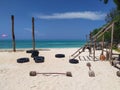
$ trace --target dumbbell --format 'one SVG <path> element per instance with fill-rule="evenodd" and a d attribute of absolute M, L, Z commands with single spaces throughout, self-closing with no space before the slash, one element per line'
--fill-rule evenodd
<path fill-rule="evenodd" d="M 89 62 L 85 65 L 89 67 L 89 73 L 88 71 L 89 77 L 95 77 L 95 75 L 94 71 L 91 70 L 91 64 Z"/>

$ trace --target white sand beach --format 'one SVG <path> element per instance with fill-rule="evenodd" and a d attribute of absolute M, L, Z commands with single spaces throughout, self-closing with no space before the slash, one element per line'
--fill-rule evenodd
<path fill-rule="evenodd" d="M 69 63 L 70 55 L 74 53 L 77 49 L 78 48 L 64 48 L 62 49 L 51 49 L 47 50 L 47 49 L 39 51 L 39 56 L 44 56 L 45 58 L 45 62 L 43 63 L 35 63 L 33 59 L 30 54 L 26 53 L 26 51 L 22 51 L 12 52 L 4 51 L 0 52 L 0 90 L 120 90 L 120 77 L 117 77 L 116 74 L 117 69 L 110 65 L 109 61 L 103 61 L 97 60 L 99 61 L 88 60 L 86 57 L 90 54 L 86 51 L 81 54 L 81 60 L 80 60 L 77 58 L 79 61 L 79 63 L 77 64 L 71 64 Z M 43 72 L 54 72 L 65 73 L 68 71 L 70 71 L 72 73 L 72 77 L 68 77 L 65 75 L 55 74 L 49 75 L 51 74 L 44 75 L 40 74 L 36 74 L 38 75 L 33 77 L 28 75 L 30 71 Z M 87 62 L 90 62 L 92 66 L 91 68 L 95 73 L 95 77 L 89 77 L 88 72 L 89 70 L 87 66 L 86 65 Z M 30 60 L 30 62 L 24 63 L 17 63 L 17 58 L 28 57 Z M 56 59 L 55 54 L 65 54 L 65 58 L 57 58 Z M 101 52 L 97 50 L 96 55 L 98 58 Z M 85 61 L 83 58 L 84 55 L 86 59 Z"/>

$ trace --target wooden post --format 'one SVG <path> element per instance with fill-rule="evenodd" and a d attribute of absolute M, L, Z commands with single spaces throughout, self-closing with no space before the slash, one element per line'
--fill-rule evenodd
<path fill-rule="evenodd" d="M 12 41 L 13 51 L 16 52 L 16 45 L 15 41 L 14 28 L 14 15 L 11 15 L 12 25 Z"/>
<path fill-rule="evenodd" d="M 92 32 L 90 31 L 89 38 L 90 42 L 92 38 Z"/>
<path fill-rule="evenodd" d="M 101 55 L 103 55 L 104 45 L 104 36 L 103 34 L 102 41 L 102 51 Z"/>
<path fill-rule="evenodd" d="M 113 39 L 114 27 L 114 23 L 113 21 L 112 25 L 111 38 L 111 42 L 110 55 L 110 60 L 112 60 L 112 51 L 113 43 Z"/>
<path fill-rule="evenodd" d="M 93 59 L 95 62 L 95 55 L 96 43 L 96 39 L 94 42 L 93 54 Z"/>
<path fill-rule="evenodd" d="M 100 56 L 100 60 L 102 60 L 102 61 L 106 59 L 106 58 L 103 53 L 104 51 L 104 35 L 103 33 L 102 42 L 102 52 Z"/>
<path fill-rule="evenodd" d="M 32 17 L 32 40 L 33 50 L 35 50 L 35 40 L 34 27 L 34 17 Z"/>

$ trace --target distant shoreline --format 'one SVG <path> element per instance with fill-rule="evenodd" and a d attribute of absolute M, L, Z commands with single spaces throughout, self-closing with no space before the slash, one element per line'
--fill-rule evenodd
<path fill-rule="evenodd" d="M 35 45 L 36 43 L 35 47 L 36 45 L 36 48 L 48 48 L 46 49 L 51 48 L 78 48 L 85 45 L 86 41 L 75 40 L 71 40 L 70 42 L 70 40 L 68 41 L 64 40 L 66 41 L 62 40 L 64 41 L 59 41 L 55 40 L 57 41 L 36 41 Z M 27 49 L 32 48 L 32 41 L 28 40 L 17 40 L 16 43 L 16 49 Z M 0 41 L 0 50 L 2 49 L 6 49 L 4 50 L 8 49 L 12 49 L 12 41 L 8 40 L 3 40 L 5 41 Z"/>
<path fill-rule="evenodd" d="M 61 49 L 79 49 L 81 47 L 77 48 L 37 48 L 34 50 L 42 51 L 46 51 L 55 50 L 58 49 L 56 50 Z M 19 48 L 15 50 L 17 51 L 15 52 L 22 52 L 23 50 L 23 52 L 27 50 L 33 50 L 33 48 Z M 14 52 L 13 49 L 0 49 L 0 52 Z"/>

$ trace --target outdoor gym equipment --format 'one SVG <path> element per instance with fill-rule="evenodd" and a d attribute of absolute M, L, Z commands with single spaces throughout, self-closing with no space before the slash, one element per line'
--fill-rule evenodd
<path fill-rule="evenodd" d="M 61 73 L 56 73 L 58 72 L 52 73 L 39 73 L 35 71 L 30 71 L 29 75 L 32 76 L 36 76 L 37 74 L 41 74 L 45 75 L 46 74 L 58 74 L 65 75 L 71 77 L 72 77 L 72 73 L 71 72 Z"/>
<path fill-rule="evenodd" d="M 95 77 L 95 75 L 94 71 L 91 70 L 91 64 L 89 62 L 86 64 L 89 68 L 89 73 L 88 71 L 89 77 Z"/>

